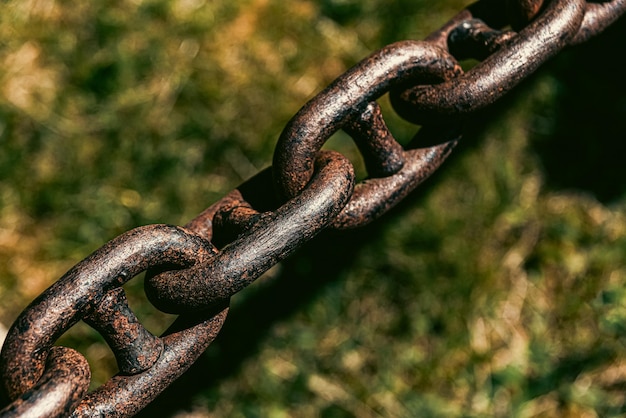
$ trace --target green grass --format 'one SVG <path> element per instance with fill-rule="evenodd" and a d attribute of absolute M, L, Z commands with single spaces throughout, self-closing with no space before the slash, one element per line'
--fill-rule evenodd
<path fill-rule="evenodd" d="M 626 415 L 626 291 L 626 216 L 623 121 L 626 116 L 626 85 L 613 57 L 626 33 L 623 21 L 590 43 L 566 50 L 486 114 L 471 120 L 461 146 L 440 172 L 391 213 L 366 228 L 345 233 L 324 233 L 236 297 L 224 331 L 196 366 L 144 412 L 143 416 L 313 417 L 567 417 L 617 417 Z M 385 44 L 401 39 L 422 39 L 469 2 L 459 1 L 295 1 L 253 0 L 238 2 L 190 0 L 117 1 L 110 4 L 31 1 L 5 3 L 0 19 L 0 299 L 0 323 L 8 326 L 27 304 L 68 269 L 110 239 L 134 227 L 152 223 L 183 224 L 271 162 L 274 144 L 286 122 L 308 99 L 354 63 Z M 117 370 L 108 348 L 88 326 L 77 326 L 61 342 L 81 350 L 91 363 L 94 388 Z M 134 308 L 150 330 L 161 333 L 172 319 L 147 306 L 139 277 L 125 286 Z M 388 114 L 392 129 L 404 143 L 417 129 Z M 335 137 L 333 145 L 360 164 L 350 143 Z"/>

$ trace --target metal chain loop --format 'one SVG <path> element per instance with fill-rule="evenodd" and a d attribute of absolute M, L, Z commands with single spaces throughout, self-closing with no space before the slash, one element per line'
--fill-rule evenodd
<path fill-rule="evenodd" d="M 248 227 L 242 235 L 210 259 L 194 268 L 147 276 L 146 281 L 146 293 L 156 307 L 166 312 L 177 313 L 205 309 L 215 303 L 227 299 L 247 286 L 268 269 L 283 259 L 333 221 L 351 196 L 354 186 L 354 171 L 348 160 L 339 153 L 327 151 L 316 155 L 316 174 L 302 193 L 274 211 L 264 213 L 256 212 L 241 192 L 246 190 L 245 184 L 229 197 L 222 209 L 230 213 L 221 215 L 231 219 L 236 224 L 244 223 Z M 261 180 L 269 180 L 269 170 L 259 175 Z M 256 177 L 249 181 L 255 184 L 260 179 Z M 267 183 L 261 190 L 266 190 L 272 183 Z"/>
<path fill-rule="evenodd" d="M 80 402 L 87 392 L 91 375 L 89 365 L 84 357 L 73 349 L 65 347 L 52 347 L 47 358 L 44 372 L 33 387 L 19 396 L 13 403 L 0 411 L 0 415 L 4 418 L 30 416 L 68 416 Z"/>
<path fill-rule="evenodd" d="M 475 112 L 493 103 L 509 91 L 546 61 L 562 49 L 577 34 L 584 17 L 585 7 L 585 0 L 554 0 L 543 13 L 504 46 L 466 73 L 452 80 L 435 85 L 419 86 L 402 91 L 395 90 L 391 96 L 393 107 L 402 117 L 415 123 L 421 123 L 438 118 L 465 115 Z M 459 30 L 471 30 L 474 25 L 459 25 Z"/>
<path fill-rule="evenodd" d="M 327 227 L 338 229 L 358 227 L 377 219 L 439 168 L 461 137 L 463 119 L 494 103 L 563 48 L 583 42 L 606 28 L 626 12 L 626 0 L 591 2 L 583 0 L 481 0 L 462 11 L 423 41 L 402 41 L 387 46 L 365 58 L 312 99 L 288 122 L 278 141 L 271 168 L 261 172 L 204 211 L 184 227 L 157 225 L 136 228 L 112 240 L 68 271 L 24 310 L 10 329 L 0 353 L 0 387 L 11 403 L 0 410 L 0 417 L 47 416 L 130 416 L 138 412 L 192 365 L 219 333 L 228 312 L 229 298 Z M 52 346 L 59 337 L 81 319 L 101 333 L 116 356 L 120 373 L 89 394 L 90 368 L 83 356 L 70 348 Z M 145 330 L 129 307 L 121 285 L 147 269 L 145 288 L 149 300 L 160 310 L 181 315 L 160 338 Z M 356 185 L 352 163 L 336 152 L 320 151 L 325 142 L 340 129 L 352 137 L 362 153 L 370 178 Z M 387 92 L 397 114 L 422 127 L 405 148 L 389 132 L 377 100 Z M 474 58 L 482 62 L 464 73 L 459 60 Z"/>
<path fill-rule="evenodd" d="M 406 85 L 407 81 L 418 82 L 437 82 L 451 78 L 463 71 L 454 58 L 444 50 L 424 42 L 406 41 L 390 45 L 376 52 L 346 72 L 304 106 L 289 122 L 278 140 L 273 160 L 275 178 L 281 194 L 288 198 L 295 196 L 302 190 L 311 177 L 313 160 L 324 143 L 338 130 L 348 125 L 348 132 L 355 133 L 355 120 L 364 125 L 368 135 L 368 140 L 373 141 L 384 136 L 395 143 L 381 118 L 369 118 L 360 116 L 365 112 L 372 112 L 368 104 L 401 83 Z M 376 169 L 383 173 L 390 171 L 385 166 L 388 162 L 383 160 Z M 398 165 L 395 159 L 391 159 L 391 164 Z M 442 160 L 440 152 L 438 160 Z M 366 142 L 362 138 L 360 143 Z"/>
<path fill-rule="evenodd" d="M 515 36 L 507 35 L 505 39 L 495 46 L 496 52 L 489 55 L 479 64 L 466 73 L 453 79 L 436 85 L 418 86 L 405 90 L 395 89 L 390 96 L 395 111 L 405 119 L 418 124 L 474 113 L 495 102 L 535 71 L 541 65 L 565 47 L 581 42 L 600 32 L 616 19 L 626 8 L 626 0 L 615 0 L 605 3 L 588 3 L 584 0 L 554 0 L 549 2 L 545 10 Z M 493 9 L 482 7 L 483 3 L 479 2 L 458 15 L 453 20 L 455 24 L 444 26 L 441 31 L 432 35 L 432 40 L 448 50 L 454 50 L 455 46 L 449 44 L 449 40 L 462 39 L 467 38 L 452 31 L 471 32 L 475 30 L 477 25 L 492 20 Z M 478 32 L 492 31 L 488 23 Z M 483 49 L 492 47 L 491 42 L 486 42 Z M 500 26 L 511 22 L 498 22 Z M 471 58 L 483 58 L 474 54 Z M 466 35 L 471 39 L 477 36 Z"/>
<path fill-rule="evenodd" d="M 8 334 L 2 349 L 2 361 L 0 365 L 4 388 L 10 397 L 15 398 L 33 387 L 46 369 L 45 364 L 52 345 L 64 332 L 85 316 L 94 317 L 94 313 L 101 310 L 103 300 L 109 291 L 122 285 L 134 276 L 152 266 L 166 266 L 170 268 L 188 268 L 197 263 L 203 263 L 215 250 L 209 242 L 178 227 L 165 225 L 154 225 L 134 229 L 112 240 L 74 267 L 30 304 L 17 319 Z M 108 327 L 102 327 L 101 331 L 111 332 L 110 339 L 118 340 L 114 333 L 124 333 L 129 331 L 128 327 L 121 327 L 115 322 Z M 138 347 L 134 350 L 136 356 L 145 356 L 144 347 Z"/>

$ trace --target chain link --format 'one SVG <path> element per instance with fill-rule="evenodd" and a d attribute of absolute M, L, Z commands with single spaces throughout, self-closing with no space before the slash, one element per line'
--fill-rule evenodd
<path fill-rule="evenodd" d="M 43 416 L 131 416 L 138 412 L 192 365 L 218 334 L 228 312 L 229 299 L 325 228 L 345 229 L 359 227 L 380 217 L 440 167 L 461 137 L 464 119 L 493 104 L 565 47 L 584 42 L 613 23 L 626 11 L 626 0 L 617 0 L 593 3 L 582 0 L 482 0 L 467 7 L 423 41 L 404 41 L 391 44 L 367 57 L 313 98 L 288 122 L 277 143 L 272 165 L 221 199 L 184 226 L 154 225 L 136 228 L 112 240 L 70 270 L 26 308 L 10 328 L 0 355 L 1 387 L 11 403 L 0 411 L 0 417 Z M 52 346 L 57 338 L 82 319 L 101 333 L 116 356 L 120 373 L 89 394 L 90 368 L 83 356 L 70 348 Z M 146 270 L 145 290 L 150 301 L 161 311 L 180 314 L 172 326 L 159 338 L 149 333 L 130 310 L 121 285 Z M 336 152 L 320 151 L 324 143 L 339 129 L 352 136 L 363 156 L 370 178 L 356 185 L 352 163 Z M 406 149 L 399 144 L 388 129 L 376 100 L 388 92 L 396 113 L 421 127 Z M 458 62 L 469 57 L 481 62 L 465 73 Z"/>

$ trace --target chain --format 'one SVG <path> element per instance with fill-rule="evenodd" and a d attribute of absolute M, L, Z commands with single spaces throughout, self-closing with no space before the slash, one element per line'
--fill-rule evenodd
<path fill-rule="evenodd" d="M 494 103 L 564 48 L 584 42 L 610 25 L 626 11 L 626 0 L 591 2 L 583 0 L 480 0 L 463 10 L 423 41 L 402 41 L 384 47 L 354 66 L 311 100 L 289 121 L 278 140 L 271 168 L 261 172 L 205 210 L 185 226 L 153 225 L 136 228 L 110 241 L 67 272 L 23 311 L 10 329 L 0 355 L 1 388 L 11 403 L 0 411 L 0 417 L 35 416 L 131 416 L 138 412 L 191 366 L 217 336 L 228 312 L 229 298 L 326 228 L 343 229 L 360 227 L 380 217 L 438 169 L 461 138 L 464 119 Z M 86 358 L 71 348 L 52 346 L 57 339 L 81 319 L 100 332 L 109 344 L 118 363 L 120 373 L 89 394 L 90 371 Z M 145 291 L 150 301 L 161 311 L 179 314 L 172 326 L 159 338 L 146 331 L 129 307 L 121 285 L 146 270 Z M 370 178 L 356 185 L 352 164 L 339 153 L 320 150 L 325 142 L 340 129 L 352 136 L 363 156 Z M 388 93 L 396 113 L 421 127 L 406 149 L 397 142 L 387 128 L 376 100 Z M 480 63 L 465 73 L 458 62 L 471 57 Z"/>

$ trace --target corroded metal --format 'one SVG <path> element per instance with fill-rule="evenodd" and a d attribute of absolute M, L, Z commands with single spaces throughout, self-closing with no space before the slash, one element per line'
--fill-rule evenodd
<path fill-rule="evenodd" d="M 171 268 L 189 268 L 195 264 L 204 262 L 214 250 L 210 243 L 180 227 L 165 225 L 153 225 L 134 229 L 112 240 L 74 267 L 30 304 L 15 321 L 8 333 L 2 349 L 0 365 L 3 388 L 10 397 L 14 398 L 31 389 L 42 376 L 50 350 L 57 338 L 100 303 L 109 289 L 121 286 L 133 277 L 151 266 L 165 265 Z"/>
<path fill-rule="evenodd" d="M 4 418 L 23 417 L 64 417 L 69 415 L 82 400 L 86 393 L 89 386 L 90 376 L 89 364 L 81 354 L 71 348 L 63 347 L 51 347 L 46 360 L 45 371 L 34 386 L 24 392 L 12 403 L 0 411 L 0 415 Z"/>
<path fill-rule="evenodd" d="M 205 263 L 199 264 L 197 268 L 148 275 L 145 281 L 147 294 L 153 304 L 163 311 L 175 313 L 204 309 L 214 303 L 228 298 L 248 285 L 268 269 L 290 254 L 332 222 L 348 201 L 354 189 L 354 173 L 351 163 L 338 153 L 328 151 L 317 154 L 315 176 L 301 193 L 274 211 L 260 213 L 253 223 L 249 224 L 245 235 L 239 237 Z M 245 185 L 236 190 L 236 203 L 232 204 L 234 197 L 228 199 L 229 210 L 236 206 L 243 206 L 249 214 L 250 202 L 242 191 Z M 269 172 L 261 172 L 260 178 L 270 180 Z M 261 191 L 271 187 L 270 181 Z M 238 215 L 233 220 L 242 220 Z"/>
<path fill-rule="evenodd" d="M 496 30 L 490 27 L 483 21 L 479 19 L 468 19 L 463 22 L 454 29 L 448 36 L 448 47 L 452 55 L 459 60 L 472 59 L 483 60 L 505 46 L 518 35 L 514 32 L 509 30 L 505 31 Z"/>
<path fill-rule="evenodd" d="M 163 352 L 155 364 L 149 369 L 141 373 L 133 375 L 116 375 L 96 390 L 86 395 L 71 416 L 76 417 L 121 417 L 132 416 L 153 400 L 166 388 L 189 368 L 206 349 L 217 336 L 226 318 L 228 308 L 225 304 L 199 315 L 180 316 L 162 338 L 164 346 Z"/>
<path fill-rule="evenodd" d="M 442 120 L 471 114 L 492 104 L 537 70 L 537 68 L 567 46 L 582 42 L 599 33 L 626 12 L 626 0 L 615 0 L 603 3 L 588 3 L 584 0 L 554 0 L 549 2 L 544 11 L 506 43 L 506 48 L 500 48 L 469 71 L 454 79 L 435 85 L 422 85 L 407 89 L 395 89 L 391 95 L 391 100 L 396 112 L 409 121 L 416 123 L 430 123 L 434 120 Z M 467 9 L 455 17 L 453 25 L 447 24 L 439 31 L 432 35 L 431 40 L 448 50 L 448 37 L 457 28 L 472 19 L 484 20 L 491 27 L 504 22 L 491 23 L 493 10 L 483 7 L 475 6 Z"/>
<path fill-rule="evenodd" d="M 431 142 L 435 141 L 444 143 L 434 146 L 404 151 L 405 164 L 401 170 L 392 176 L 371 178 L 357 184 L 350 200 L 346 206 L 333 222 L 331 226 L 336 229 L 351 229 L 371 222 L 378 218 L 393 207 L 404 198 L 435 171 L 443 162 L 453 149 L 460 137 L 460 132 L 455 125 L 447 127 L 423 127 L 416 136 L 417 142 Z M 428 135 L 429 141 L 424 140 Z"/>
<path fill-rule="evenodd" d="M 403 90 L 396 90 L 391 97 L 394 108 L 401 116 L 415 123 L 426 123 L 435 119 L 456 117 L 478 111 L 493 103 L 531 74 L 543 63 L 565 47 L 578 32 L 585 13 L 585 0 L 553 0 L 543 14 L 533 21 L 508 43 L 507 48 L 502 48 L 461 76 L 436 85 L 425 85 Z"/>
<path fill-rule="evenodd" d="M 135 374 L 148 369 L 153 366 L 160 356 L 163 350 L 163 341 L 156 337 L 143 327 L 128 305 L 124 291 L 120 288 L 115 288 L 105 294 L 101 301 L 88 314 L 84 316 L 83 320 L 97 330 L 105 339 L 115 355 L 119 369 L 122 374 Z"/>
<path fill-rule="evenodd" d="M 286 197 L 293 197 L 301 191 L 312 176 L 315 156 L 327 140 L 353 118 L 353 113 L 365 111 L 369 102 L 376 99 L 393 87 L 405 83 L 407 79 L 424 80 L 424 82 L 435 82 L 458 75 L 462 70 L 456 61 L 444 51 L 427 43 L 414 41 L 405 41 L 389 45 L 371 55 L 349 70 L 311 100 L 290 120 L 279 138 L 274 155 L 274 174 L 281 193 Z"/>
<path fill-rule="evenodd" d="M 403 167 L 404 163 L 403 147 L 397 142 L 387 127 L 385 122 L 379 105 L 376 101 L 372 101 L 360 112 L 356 112 L 349 116 L 347 122 L 343 125 L 343 130 L 353 138 L 362 155 L 368 172 L 373 176 L 382 177 L 392 175 L 398 172 Z"/>
<path fill-rule="evenodd" d="M 67 272 L 23 311 L 10 329 L 0 355 L 0 388 L 9 402 L 0 412 L 0 418 L 29 416 L 120 417 L 136 414 L 193 364 L 217 336 L 227 316 L 230 297 L 246 287 L 268 269 L 286 257 L 325 228 L 348 229 L 371 223 L 409 194 L 443 163 L 463 134 L 463 118 L 491 105 L 563 48 L 585 41 L 600 32 L 626 12 L 626 0 L 589 3 L 583 0 L 481 0 L 467 7 L 423 41 L 406 41 L 390 44 L 361 61 L 312 99 L 288 122 L 278 141 L 272 167 L 261 172 L 198 215 L 184 227 L 157 225 L 136 228 L 112 240 Z M 89 394 L 89 366 L 83 356 L 72 349 L 53 346 L 59 337 L 82 319 L 101 333 L 117 358 L 120 373 Z M 145 290 L 151 302 L 161 310 L 180 314 L 172 326 L 159 338 L 146 331 L 129 307 L 121 285 L 146 270 Z M 325 142 L 340 129 L 353 138 L 362 154 L 370 177 L 355 185 L 353 166 L 337 152 L 320 151 Z M 376 100 L 388 92 L 394 109 L 407 120 L 423 125 L 407 146 L 400 145 L 389 130 Z M 458 61 L 469 57 L 481 61 L 465 74 Z"/>
<path fill-rule="evenodd" d="M 612 1 L 596 3 L 587 3 L 584 18 L 578 32 L 570 41 L 570 45 L 575 45 L 586 41 L 603 31 L 612 24 L 622 15 L 626 12 L 626 0 L 612 0 Z"/>

